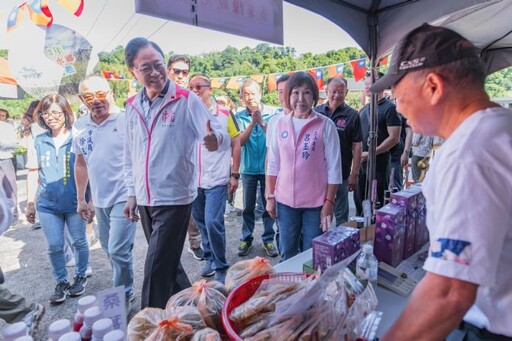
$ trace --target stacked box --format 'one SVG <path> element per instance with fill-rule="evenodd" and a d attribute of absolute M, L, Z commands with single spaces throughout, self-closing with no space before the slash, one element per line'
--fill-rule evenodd
<path fill-rule="evenodd" d="M 341 261 L 352 255 L 354 253 L 360 248 L 359 237 L 359 231 L 354 228 L 339 226 L 313 239 L 313 268 L 316 269 L 320 268 L 324 272 L 328 267 Z"/>
<path fill-rule="evenodd" d="M 375 240 L 374 253 L 378 260 L 386 263 L 394 267 L 398 266 L 403 259 L 404 249 L 405 230 L 406 220 L 406 212 L 404 208 L 390 203 L 376 211 L 376 221 Z"/>
<path fill-rule="evenodd" d="M 390 202 L 393 204 L 398 205 L 404 208 L 406 213 L 405 220 L 404 258 L 404 259 L 409 257 L 413 255 L 415 251 L 415 243 L 416 223 L 418 214 L 417 207 L 418 192 L 416 191 L 406 189 L 395 193 L 391 194 Z"/>
<path fill-rule="evenodd" d="M 416 222 L 415 245 L 415 252 L 419 251 L 425 244 L 429 242 L 429 232 L 427 228 L 426 219 L 426 201 L 424 196 L 421 190 L 421 184 L 416 184 L 412 186 L 411 185 L 410 190 L 418 193 L 417 200 L 417 217 Z"/>

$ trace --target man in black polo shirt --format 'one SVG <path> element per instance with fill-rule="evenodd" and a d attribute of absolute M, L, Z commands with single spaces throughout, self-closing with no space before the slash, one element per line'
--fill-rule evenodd
<path fill-rule="evenodd" d="M 375 175 L 377 182 L 377 200 L 382 206 L 384 199 L 384 190 L 389 187 L 389 180 L 391 165 L 391 159 L 389 150 L 399 142 L 401 127 L 401 120 L 397 113 L 395 104 L 385 98 L 383 92 L 377 93 L 378 106 L 377 111 L 377 137 L 376 160 L 376 168 Z M 359 114 L 363 133 L 363 148 L 362 159 L 359 178 L 357 189 L 354 194 L 354 199 L 357 211 L 357 215 L 362 215 L 362 203 L 365 193 L 367 178 L 368 140 L 370 129 L 370 112 L 369 103 L 361 109 Z M 364 93 L 368 96 L 370 95 L 371 78 L 369 75 L 365 81 Z M 384 76 L 379 72 L 378 77 Z"/>
<path fill-rule="evenodd" d="M 359 115 L 357 111 L 346 104 L 345 99 L 348 92 L 347 81 L 342 78 L 331 78 L 327 81 L 326 90 L 326 94 L 328 98 L 328 102 L 315 108 L 316 111 L 332 119 L 337 128 L 340 142 L 340 147 L 342 159 L 342 169 L 343 183 L 338 186 L 335 202 L 335 207 L 336 225 L 340 225 L 348 220 L 349 209 L 348 198 L 348 192 L 355 190 L 357 183 L 360 165 L 362 149 L 362 133 Z"/>

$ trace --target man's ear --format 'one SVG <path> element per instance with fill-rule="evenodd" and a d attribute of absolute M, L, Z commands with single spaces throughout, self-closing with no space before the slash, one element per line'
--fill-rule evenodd
<path fill-rule="evenodd" d="M 81 96 L 83 95 L 78 95 L 79 99 L 81 100 L 83 104 L 87 106 L 87 105 L 83 97 Z"/>
<path fill-rule="evenodd" d="M 431 72 L 426 77 L 423 90 L 424 90 L 429 99 L 431 104 L 434 105 L 438 104 L 445 92 L 445 82 L 443 78 L 437 73 Z"/>
<path fill-rule="evenodd" d="M 138 81 L 139 81 L 138 77 L 135 75 L 134 71 L 130 68 L 128 68 L 129 71 L 134 78 Z"/>

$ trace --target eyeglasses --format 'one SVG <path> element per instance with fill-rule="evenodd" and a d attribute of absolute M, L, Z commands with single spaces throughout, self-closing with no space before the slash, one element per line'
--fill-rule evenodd
<path fill-rule="evenodd" d="M 148 75 L 152 73 L 154 69 L 156 72 L 160 72 L 164 70 L 165 70 L 165 65 L 161 63 L 159 63 L 157 64 L 144 66 L 140 68 L 132 68 L 146 75 Z"/>
<path fill-rule="evenodd" d="M 169 69 L 172 70 L 173 74 L 179 75 L 180 74 L 184 75 L 182 76 L 186 76 L 188 75 L 190 70 L 184 69 L 180 69 L 173 68 Z"/>
<path fill-rule="evenodd" d="M 210 85 L 198 85 L 192 86 L 191 84 L 190 89 L 191 90 L 195 91 L 199 91 L 202 89 L 200 88 L 206 87 L 210 87 Z"/>
<path fill-rule="evenodd" d="M 51 117 L 59 119 L 64 113 L 61 111 L 54 111 L 56 110 L 49 112 L 51 111 L 40 112 L 40 116 L 44 117 L 42 118 L 47 118 L 51 116 Z"/>
<path fill-rule="evenodd" d="M 91 92 L 83 93 L 81 96 L 84 101 L 89 105 L 90 105 L 95 101 L 93 100 L 98 99 L 100 101 L 105 100 L 111 91 L 98 91 L 96 92 Z"/>

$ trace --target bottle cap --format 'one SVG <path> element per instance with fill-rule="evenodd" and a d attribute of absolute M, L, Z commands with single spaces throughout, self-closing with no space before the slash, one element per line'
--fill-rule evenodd
<path fill-rule="evenodd" d="M 28 334 L 28 329 L 27 325 L 23 322 L 19 322 L 6 326 L 3 330 L 3 335 L 5 339 L 13 340 L 19 337 L 24 336 Z"/>
<path fill-rule="evenodd" d="M 84 313 L 84 321 L 87 325 L 92 327 L 93 323 L 95 322 L 103 317 L 101 310 L 97 307 L 96 306 L 86 310 Z"/>
<path fill-rule="evenodd" d="M 26 335 L 15 339 L 15 341 L 33 341 L 33 339 L 30 335 Z"/>
<path fill-rule="evenodd" d="M 79 333 L 77 332 L 70 332 L 61 336 L 58 340 L 59 341 L 81 341 L 81 337 Z"/>
<path fill-rule="evenodd" d="M 101 319 L 100 319 L 95 322 L 94 323 L 92 327 L 93 329 L 92 333 L 94 338 L 101 339 L 103 339 L 104 335 L 113 330 L 113 324 L 111 319 L 109 318 L 103 318 Z"/>
<path fill-rule="evenodd" d="M 58 340 L 58 338 L 66 333 L 71 332 L 71 323 L 69 320 L 65 319 L 61 319 L 54 322 L 49 326 L 48 333 L 48 337 L 53 340 Z"/>
<path fill-rule="evenodd" d="M 370 244 L 363 244 L 362 247 L 362 251 L 367 254 L 372 254 L 373 252 L 373 246 Z"/>
<path fill-rule="evenodd" d="M 103 341 L 124 341 L 125 339 L 125 335 L 123 331 L 121 330 L 114 330 L 109 332 L 103 337 Z"/>
<path fill-rule="evenodd" d="M 93 307 L 97 305 L 97 301 L 95 296 L 91 295 L 80 298 L 78 301 L 78 309 L 80 313 L 84 314 L 86 310 Z"/>

